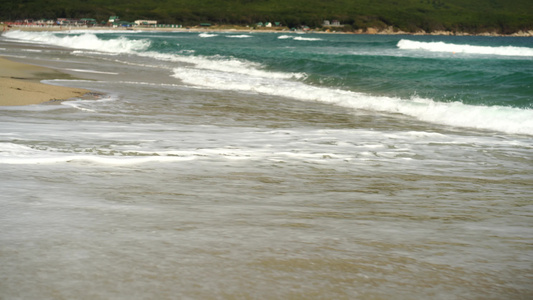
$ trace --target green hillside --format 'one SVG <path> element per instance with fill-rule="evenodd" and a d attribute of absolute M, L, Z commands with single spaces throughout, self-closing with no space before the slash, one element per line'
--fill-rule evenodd
<path fill-rule="evenodd" d="M 95 18 L 100 21 L 106 21 L 110 15 L 118 15 L 123 20 L 154 19 L 162 23 L 193 25 L 203 22 L 244 25 L 267 21 L 278 22 L 290 27 L 305 25 L 312 27 L 320 26 L 324 20 L 339 20 L 349 30 L 369 27 L 382 28 L 390 26 L 405 31 L 414 32 L 422 29 L 428 32 L 438 30 L 461 31 L 476 33 L 488 31 L 507 33 L 533 29 L 533 5 L 531 0 L 328 0 L 152 0 L 0 0 L 0 20 L 13 20 L 30 18 L 37 19 L 43 18 L 54 19 L 59 17 L 70 18 Z"/>

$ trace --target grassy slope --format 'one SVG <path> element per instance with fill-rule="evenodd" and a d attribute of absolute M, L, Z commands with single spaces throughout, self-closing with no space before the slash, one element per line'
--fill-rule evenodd
<path fill-rule="evenodd" d="M 352 28 L 379 27 L 393 26 L 405 31 L 416 31 L 422 29 L 427 31 L 440 30 L 452 30 L 473 32 L 492 31 L 507 33 L 533 28 L 533 7 L 530 0 L 328 0 L 168 0 L 0 0 L 0 19 L 10 20 L 26 18 L 91 17 L 106 21 L 109 15 L 119 15 L 123 20 L 148 19 L 155 19 L 162 23 L 180 23 L 186 25 L 196 24 L 203 22 L 234 24 L 251 24 L 261 21 L 278 21 L 290 27 L 300 25 L 319 26 L 324 19 L 336 19 Z"/>

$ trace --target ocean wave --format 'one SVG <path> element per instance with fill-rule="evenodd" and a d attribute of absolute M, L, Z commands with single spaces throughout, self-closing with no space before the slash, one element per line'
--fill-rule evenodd
<path fill-rule="evenodd" d="M 261 64 L 237 58 L 222 56 L 196 56 L 160 53 L 153 51 L 145 51 L 151 43 L 146 40 L 131 40 L 121 37 L 108 40 L 104 40 L 91 33 L 85 33 L 81 35 L 58 35 L 47 32 L 31 32 L 11 31 L 4 34 L 9 38 L 63 46 L 71 48 L 119 53 L 126 52 L 163 61 L 182 62 L 183 66 L 173 69 L 173 76 L 188 85 L 212 89 L 259 93 L 308 101 L 324 102 L 352 109 L 361 109 L 392 113 L 400 113 L 423 121 L 452 126 L 491 130 L 515 134 L 524 134 L 533 135 L 533 110 L 498 106 L 481 106 L 469 105 L 458 102 L 445 103 L 423 98 L 413 97 L 408 99 L 373 95 L 327 87 L 312 86 L 301 81 L 307 74 L 271 71 L 267 70 Z M 402 39 L 398 44 L 399 49 L 422 49 L 428 51 L 460 51 L 480 54 L 533 56 L 533 49 L 521 47 L 489 47 L 429 42 L 418 42 Z M 282 35 L 277 39 L 297 38 L 289 35 Z"/>
<path fill-rule="evenodd" d="M 455 53 L 476 54 L 489 55 L 512 56 L 520 56 L 533 57 L 533 48 L 522 47 L 506 46 L 494 47 L 486 46 L 482 46 L 455 44 L 440 42 L 423 42 L 401 39 L 397 44 L 397 48 L 404 50 L 423 50 L 433 52 L 444 52 Z"/>
<path fill-rule="evenodd" d="M 191 160 L 199 158 L 199 156 L 162 156 L 155 154 L 152 156 L 143 156 L 126 155 L 122 156 L 104 155 L 100 153 L 89 154 L 83 153 L 76 153 L 72 151 L 68 151 L 56 149 L 50 149 L 42 150 L 27 146 L 8 143 L 0 143 L 0 164 L 54 164 L 61 163 L 84 162 L 95 163 L 105 165 L 129 165 L 152 162 L 175 162 Z"/>
<path fill-rule="evenodd" d="M 98 148 L 69 148 L 37 147 L 11 143 L 0 143 L 0 164 L 52 164 L 63 163 L 86 162 L 104 165 L 130 165 L 154 162 L 179 162 L 195 160 L 206 160 L 213 159 L 218 160 L 269 159 L 272 155 L 271 150 L 243 149 L 230 148 L 186 149 L 160 150 L 162 149 L 144 150 L 137 149 L 135 150 L 127 149 L 121 150 Z M 277 153 L 277 156 L 283 156 L 283 153 Z M 317 153 L 315 156 L 320 157 Z M 293 158 L 296 156 L 292 154 Z"/>
<path fill-rule="evenodd" d="M 80 35 L 57 35 L 57 33 L 51 32 L 10 31 L 3 34 L 4 36 L 11 39 L 22 40 L 28 42 L 41 43 L 65 47 L 75 49 L 93 50 L 95 51 L 117 53 L 129 53 L 146 50 L 150 46 L 151 42 L 145 39 L 137 40 L 131 40 L 124 37 L 120 37 L 108 40 L 101 39 L 92 33 L 84 33 Z"/>
<path fill-rule="evenodd" d="M 216 63 L 212 62 L 202 68 L 192 67 L 183 67 L 175 68 L 173 76 L 192 86 L 199 86 L 203 88 L 264 94 L 295 99 L 305 101 L 323 102 L 352 109 L 359 109 L 390 113 L 398 113 L 416 118 L 422 121 L 456 127 L 463 127 L 504 132 L 514 134 L 524 134 L 533 135 L 533 110 L 496 106 L 481 106 L 467 105 L 459 102 L 447 103 L 416 97 L 406 99 L 395 97 L 377 96 L 351 91 L 325 87 L 312 86 L 300 81 L 294 80 L 283 76 L 275 77 L 266 72 L 257 72 L 250 69 L 234 72 L 227 68 L 213 67 Z"/>
<path fill-rule="evenodd" d="M 324 138 L 315 136 L 316 132 L 304 133 L 299 132 L 298 135 L 303 134 L 309 142 L 312 150 L 288 151 L 284 149 L 274 150 L 270 147 L 246 146 L 244 142 L 242 148 L 230 147 L 225 146 L 204 148 L 186 149 L 175 148 L 171 149 L 160 149 L 149 143 L 140 147 L 136 145 L 128 145 L 114 146 L 110 148 L 95 147 L 87 148 L 57 148 L 46 146 L 36 146 L 5 142 L 0 144 L 0 164 L 9 164 L 13 165 L 30 164 L 90 163 L 104 165 L 131 165 L 156 162 L 174 162 L 214 160 L 218 161 L 255 160 L 262 161 L 269 160 L 277 162 L 291 160 L 311 161 L 317 163 L 326 163 L 353 160 L 355 155 L 338 153 L 330 148 L 328 143 L 324 144 Z M 266 132 L 252 132 L 252 140 L 260 139 L 276 140 L 284 144 L 294 142 L 286 137 L 291 134 L 286 131 L 270 131 Z M 361 147 L 357 147 L 360 152 L 358 156 L 364 159 L 368 152 Z M 249 142 L 251 138 L 250 133 L 244 133 L 244 140 Z M 390 157 L 395 157 L 398 153 L 389 152 Z M 359 134 L 375 134 L 369 131 L 364 131 Z M 343 146 L 354 147 L 347 143 Z M 337 133 L 343 134 L 342 130 Z"/>

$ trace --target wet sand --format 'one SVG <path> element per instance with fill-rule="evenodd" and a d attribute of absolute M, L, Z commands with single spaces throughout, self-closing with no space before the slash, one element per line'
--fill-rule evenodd
<path fill-rule="evenodd" d="M 71 77 L 55 70 L 48 68 L 16 62 L 0 57 L 0 105 L 7 106 L 37 104 L 57 100 L 66 100 L 72 98 L 80 97 L 90 92 L 89 90 L 58 86 L 41 83 L 42 80 L 53 79 L 66 79 Z"/>

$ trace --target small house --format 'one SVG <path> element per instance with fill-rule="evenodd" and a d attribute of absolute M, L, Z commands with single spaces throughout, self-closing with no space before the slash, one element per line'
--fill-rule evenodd
<path fill-rule="evenodd" d="M 114 23 L 118 23 L 120 20 L 118 16 L 110 16 L 108 22 L 108 23 L 112 24 Z"/>

